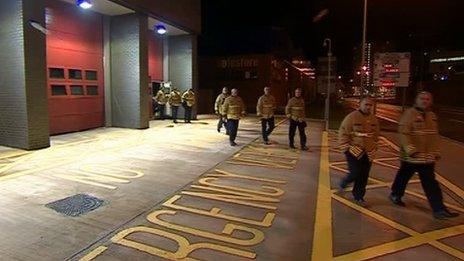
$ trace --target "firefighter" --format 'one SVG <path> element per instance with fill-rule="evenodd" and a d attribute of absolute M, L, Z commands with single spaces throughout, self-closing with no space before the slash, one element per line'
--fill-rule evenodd
<path fill-rule="evenodd" d="M 180 92 L 175 88 L 173 88 L 170 94 L 169 99 L 169 103 L 171 106 L 173 122 L 176 123 L 177 123 L 177 115 L 179 106 L 181 105 L 182 99 Z"/>
<path fill-rule="evenodd" d="M 228 90 L 228 88 L 223 86 L 222 93 L 217 96 L 214 109 L 215 109 L 215 113 L 218 115 L 219 119 L 217 126 L 217 131 L 220 132 L 222 127 L 224 126 L 226 130 L 227 135 L 228 134 L 227 130 L 226 123 L 222 115 L 222 106 L 226 98 L 229 97 Z"/>
<path fill-rule="evenodd" d="M 156 103 L 159 113 L 159 115 L 160 119 L 164 120 L 165 118 L 165 108 L 168 98 L 168 96 L 161 88 L 157 93 L 155 97 L 153 97 L 153 99 Z"/>
<path fill-rule="evenodd" d="M 289 144 L 290 148 L 295 149 L 294 142 L 294 138 L 297 128 L 298 128 L 300 139 L 301 150 L 308 150 L 308 147 L 306 145 L 306 139 L 305 129 L 307 125 L 305 119 L 305 104 L 304 100 L 301 96 L 302 92 L 300 88 L 295 89 L 295 96 L 290 99 L 287 104 L 285 110 L 286 115 L 290 119 L 289 136 Z"/>
<path fill-rule="evenodd" d="M 185 112 L 185 114 L 184 119 L 185 123 L 191 123 L 191 122 L 192 107 L 195 105 L 196 101 L 195 94 L 192 88 L 183 93 L 182 97 L 182 101 Z"/>
<path fill-rule="evenodd" d="M 226 98 L 222 107 L 222 116 L 226 119 L 227 123 L 226 127 L 229 134 L 230 146 L 236 146 L 235 139 L 236 139 L 239 123 L 240 118 L 246 116 L 246 111 L 244 103 L 242 99 L 238 95 L 238 90 L 234 88 L 231 91 L 231 96 Z"/>
<path fill-rule="evenodd" d="M 360 101 L 359 109 L 348 114 L 343 120 L 339 129 L 338 140 L 342 151 L 345 155 L 348 164 L 349 174 L 340 182 L 339 189 L 344 190 L 350 183 L 354 182 L 352 193 L 356 204 L 366 207 L 364 197 L 372 163 L 377 147 L 379 136 L 379 123 L 376 117 L 373 113 L 373 109 L 375 101 L 369 97 L 363 97 Z"/>
<path fill-rule="evenodd" d="M 275 98 L 270 93 L 270 87 L 264 87 L 264 94 L 258 99 L 257 106 L 256 111 L 257 109 L 257 116 L 261 118 L 262 134 L 263 140 L 266 145 L 270 144 L 268 137 L 275 128 L 274 113 L 276 106 Z"/>
<path fill-rule="evenodd" d="M 432 95 L 428 92 L 421 92 L 416 96 L 415 106 L 406 110 L 403 114 L 399 122 L 400 154 L 401 164 L 394 181 L 389 199 L 395 204 L 404 207 L 405 205 L 402 199 L 408 182 L 414 173 L 417 172 L 426 196 L 433 211 L 433 216 L 438 219 L 453 218 L 459 215 L 450 211 L 444 206 L 441 188 L 435 178 L 435 163 L 441 158 L 439 147 L 440 137 L 438 131 L 438 127 L 437 116 L 431 111 L 432 99 Z"/>

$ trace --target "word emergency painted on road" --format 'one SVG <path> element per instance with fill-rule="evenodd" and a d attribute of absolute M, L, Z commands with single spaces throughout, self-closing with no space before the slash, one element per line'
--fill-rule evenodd
<path fill-rule="evenodd" d="M 204 175 L 194 184 L 172 196 L 162 203 L 161 208 L 154 210 L 146 216 L 147 221 L 154 226 L 139 225 L 125 229 L 112 236 L 108 241 L 97 247 L 79 260 L 91 260 L 103 254 L 113 246 L 122 246 L 170 260 L 199 260 L 189 256 L 197 250 L 207 250 L 254 260 L 258 256 L 250 247 L 255 246 L 264 241 L 265 235 L 262 229 L 271 227 L 276 216 L 277 206 L 284 191 L 282 187 L 288 182 L 284 180 L 267 178 L 260 176 L 240 174 L 220 169 L 215 169 Z M 202 219 L 215 218 L 225 222 L 221 232 L 213 232 L 189 225 L 183 225 L 178 222 L 171 221 L 177 216 L 186 214 L 193 215 Z M 248 146 L 249 152 L 256 153 L 262 156 L 268 155 L 265 164 L 256 159 L 256 166 L 280 168 L 280 163 L 273 165 L 269 164 L 273 158 L 280 159 L 285 155 L 262 150 L 255 145 Z M 151 244 L 134 239 L 140 234 L 148 235 L 153 239 L 161 237 L 176 242 L 178 248 L 174 251 L 153 244 L 154 240 L 150 240 Z M 297 163 L 297 152 L 292 152 L 293 156 L 291 161 L 287 162 L 285 166 L 294 168 Z M 245 208 L 253 214 L 245 214 L 230 214 L 238 207 Z M 205 204 L 209 202 L 215 202 L 222 205 L 222 208 L 216 206 L 209 208 L 192 206 Z M 192 243 L 184 234 L 202 238 L 201 242 Z M 194 198 L 194 203 L 186 204 L 181 201 Z M 255 217 L 258 212 L 261 218 Z M 251 162 L 245 162 L 246 167 Z M 248 236 L 238 236 L 244 233 Z M 235 184 L 240 182 L 240 186 Z"/>
<path fill-rule="evenodd" d="M 234 155 L 232 158 L 227 161 L 227 163 L 240 165 L 262 167 L 275 168 L 293 170 L 297 163 L 298 157 L 298 153 L 294 151 L 290 151 L 286 149 L 277 149 L 275 148 L 271 150 L 255 143 L 253 143 Z"/>

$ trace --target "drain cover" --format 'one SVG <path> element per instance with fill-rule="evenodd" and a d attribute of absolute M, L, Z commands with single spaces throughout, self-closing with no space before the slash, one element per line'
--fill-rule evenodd
<path fill-rule="evenodd" d="M 98 198 L 89 195 L 83 194 L 78 194 L 53 202 L 46 204 L 45 206 L 65 215 L 75 217 L 85 214 L 98 208 L 103 205 L 104 201 Z"/>

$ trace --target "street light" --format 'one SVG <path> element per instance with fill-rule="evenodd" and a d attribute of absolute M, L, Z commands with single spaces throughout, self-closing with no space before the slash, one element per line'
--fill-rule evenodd
<path fill-rule="evenodd" d="M 168 32 L 167 31 L 167 30 L 165 26 L 161 24 L 159 24 L 155 26 L 155 30 L 158 34 L 162 35 Z"/>
<path fill-rule="evenodd" d="M 77 0 L 76 3 L 78 6 L 84 9 L 88 9 L 92 7 L 93 6 L 90 0 Z"/>
<path fill-rule="evenodd" d="M 362 44 L 362 57 L 361 66 L 363 66 L 364 67 L 366 63 L 365 62 L 365 57 L 366 43 L 366 39 L 367 21 L 367 1 L 369 0 L 364 0 L 364 4 L 363 21 L 363 25 Z M 364 80 L 364 76 L 362 74 L 361 79 L 361 89 L 363 90 L 363 94 L 365 88 L 363 78 Z"/>
<path fill-rule="evenodd" d="M 328 54 L 327 52 L 328 60 L 328 78 L 327 91 L 327 95 L 325 103 L 325 129 L 327 131 L 329 131 L 329 110 L 330 100 L 331 72 L 331 59 L 332 55 L 331 44 L 331 40 L 330 38 L 326 38 L 325 40 L 324 38 L 323 46 L 328 48 Z"/>

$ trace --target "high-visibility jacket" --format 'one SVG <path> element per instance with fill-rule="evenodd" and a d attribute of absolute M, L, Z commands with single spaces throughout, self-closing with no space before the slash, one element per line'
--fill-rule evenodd
<path fill-rule="evenodd" d="M 437 116 L 431 111 L 424 111 L 414 107 L 406 110 L 401 117 L 399 124 L 399 136 L 401 148 L 400 151 L 400 156 L 403 161 L 414 163 L 434 163 L 440 156 L 439 144 L 440 140 L 438 129 Z"/>
<path fill-rule="evenodd" d="M 226 94 L 222 93 L 218 95 L 216 99 L 214 109 L 216 113 L 221 114 L 222 114 L 222 106 L 224 103 L 226 98 L 229 97 L 229 94 Z"/>
<path fill-rule="evenodd" d="M 298 97 L 292 97 L 288 102 L 285 109 L 285 112 L 288 117 L 296 121 L 304 121 L 305 119 L 305 103 L 303 98 L 302 97 L 296 98 Z"/>
<path fill-rule="evenodd" d="M 182 96 L 182 100 L 188 107 L 192 107 L 196 102 L 195 93 L 192 91 L 185 91 Z"/>
<path fill-rule="evenodd" d="M 230 97 L 226 98 L 222 107 L 222 115 L 227 117 L 229 119 L 233 119 L 237 120 L 241 118 L 246 112 L 245 106 L 243 101 L 241 97 L 235 96 L 228 96 Z"/>
<path fill-rule="evenodd" d="M 176 90 L 172 90 L 169 97 L 169 102 L 171 106 L 180 106 L 182 101 L 182 98 L 180 92 Z"/>
<path fill-rule="evenodd" d="M 372 160 L 376 151 L 380 132 L 379 123 L 375 115 L 371 114 L 363 114 L 360 110 L 356 110 L 347 115 L 342 122 L 338 134 L 338 140 L 340 148 L 343 152 L 347 151 L 357 158 L 361 158 L 366 152 L 370 160 Z"/>
<path fill-rule="evenodd" d="M 276 102 L 274 96 L 270 95 L 263 95 L 258 99 L 257 106 L 257 115 L 262 117 L 261 118 L 267 119 L 273 117 L 276 106 Z"/>
<path fill-rule="evenodd" d="M 154 98 L 154 99 L 157 103 L 161 105 L 165 105 L 167 102 L 168 98 L 168 94 L 165 93 L 161 90 L 159 90 Z"/>

